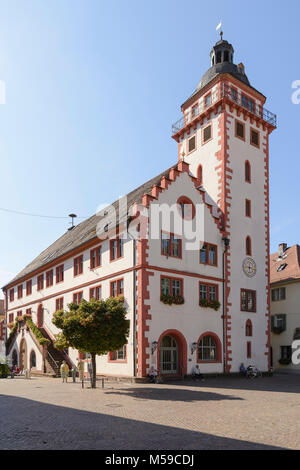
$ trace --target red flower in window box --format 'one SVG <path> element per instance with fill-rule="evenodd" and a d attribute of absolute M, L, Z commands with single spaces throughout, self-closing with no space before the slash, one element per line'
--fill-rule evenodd
<path fill-rule="evenodd" d="M 211 308 L 217 311 L 220 307 L 220 302 L 216 300 L 200 299 L 199 304 L 201 307 L 206 308 Z"/>

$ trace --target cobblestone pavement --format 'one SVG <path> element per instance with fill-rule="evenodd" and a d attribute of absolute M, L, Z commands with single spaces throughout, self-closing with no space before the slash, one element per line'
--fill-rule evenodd
<path fill-rule="evenodd" d="M 285 448 L 300 449 L 300 376 L 278 375 L 251 380 L 236 378 L 209 378 L 204 383 L 184 382 L 161 384 L 129 384 L 110 382 L 105 384 L 105 389 L 82 389 L 80 384 L 62 384 L 60 379 L 38 378 L 27 380 L 20 378 L 0 380 L 0 449 L 151 449 L 155 450 L 164 449 L 280 449 Z"/>

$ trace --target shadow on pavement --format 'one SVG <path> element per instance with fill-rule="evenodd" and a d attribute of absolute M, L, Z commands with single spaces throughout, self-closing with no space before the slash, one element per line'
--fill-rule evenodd
<path fill-rule="evenodd" d="M 171 401 L 194 402 L 204 401 L 239 400 L 243 400 L 242 398 L 233 396 L 209 392 L 205 391 L 205 389 L 201 389 L 201 385 L 197 390 L 182 389 L 173 387 L 165 388 L 152 386 L 148 386 L 143 388 L 115 389 L 112 391 L 105 392 L 106 395 L 117 395 L 126 396 L 141 400 L 146 399 L 164 401 L 162 400 Z"/>
<path fill-rule="evenodd" d="M 91 412 L 70 408 L 47 404 L 32 400 L 6 395 L 0 395 L 0 449 L 28 449 L 32 450 L 49 449 L 93 449 L 116 450 L 128 449 L 133 450 L 156 449 L 178 450 L 223 449 L 279 449 L 281 448 L 257 443 L 222 437 L 200 432 L 169 426 L 154 424 L 148 422 L 113 416 L 102 413 Z"/>

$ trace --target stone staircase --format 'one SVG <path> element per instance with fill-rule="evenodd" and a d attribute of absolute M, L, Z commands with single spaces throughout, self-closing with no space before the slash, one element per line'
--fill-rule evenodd
<path fill-rule="evenodd" d="M 46 359 L 48 363 L 57 377 L 61 376 L 60 375 L 60 367 L 63 361 L 64 360 L 65 360 L 71 370 L 72 366 L 72 363 L 69 357 L 65 352 L 58 350 L 54 347 L 53 340 L 48 333 L 45 328 L 41 327 L 39 329 L 43 336 L 50 341 L 50 343 L 47 348 L 47 352 Z"/>

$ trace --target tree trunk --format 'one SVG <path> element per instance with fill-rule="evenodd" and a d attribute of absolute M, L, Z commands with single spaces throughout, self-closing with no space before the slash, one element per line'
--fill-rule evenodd
<path fill-rule="evenodd" d="M 91 354 L 92 358 L 92 371 L 91 386 L 92 388 L 96 388 L 96 354 L 94 353 Z"/>

